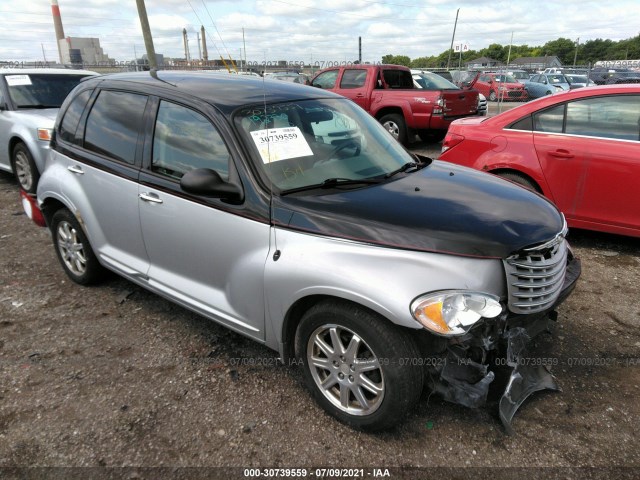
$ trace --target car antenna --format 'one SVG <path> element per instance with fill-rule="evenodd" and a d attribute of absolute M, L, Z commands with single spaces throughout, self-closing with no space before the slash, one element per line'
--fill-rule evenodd
<path fill-rule="evenodd" d="M 155 68 L 151 68 L 149 72 L 151 77 L 157 80 L 170 85 L 174 87 L 177 87 L 177 85 L 171 83 L 158 77 L 157 72 L 159 71 Z"/>
<path fill-rule="evenodd" d="M 273 226 L 275 217 L 274 212 L 273 182 L 269 174 L 267 175 L 269 183 L 269 217 L 270 225 Z M 267 107 L 266 98 L 267 94 L 266 91 L 265 76 L 263 71 L 262 79 L 263 89 L 263 102 L 264 120 L 267 132 L 267 140 L 269 135 L 269 124 L 267 120 Z M 275 262 L 280 258 L 281 253 L 277 246 L 277 235 L 275 227 L 273 230 L 274 234 L 274 251 L 273 258 Z M 267 141 L 267 151 L 269 162 L 271 162 L 270 142 Z M 265 72 L 267 67 L 266 56 L 266 51 L 264 54 L 264 58 Z"/>

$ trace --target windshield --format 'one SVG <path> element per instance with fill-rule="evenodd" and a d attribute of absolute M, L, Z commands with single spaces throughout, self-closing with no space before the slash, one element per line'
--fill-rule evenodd
<path fill-rule="evenodd" d="M 514 83 L 518 83 L 516 79 L 511 75 L 506 75 L 502 74 L 504 75 L 496 75 L 495 77 L 495 81 L 497 82 Z"/>
<path fill-rule="evenodd" d="M 413 75 L 414 79 L 419 86 L 423 89 L 433 90 L 454 89 L 459 90 L 459 87 L 439 75 L 431 73 L 421 73 Z"/>
<path fill-rule="evenodd" d="M 557 74 L 553 75 L 547 75 L 548 82 L 553 84 L 558 83 L 568 83 L 564 75 L 560 74 Z"/>
<path fill-rule="evenodd" d="M 7 83 L 10 97 L 17 108 L 59 108 L 62 104 L 68 94 L 86 75 L 57 74 L 13 74 L 4 76 Z"/>
<path fill-rule="evenodd" d="M 587 83 L 587 78 L 586 76 L 578 75 L 566 75 L 566 76 L 570 83 Z"/>
<path fill-rule="evenodd" d="M 514 72 L 511 74 L 515 79 L 522 80 L 528 80 L 529 78 L 529 74 L 525 72 Z"/>
<path fill-rule="evenodd" d="M 261 174 L 281 191 L 319 184 L 329 179 L 356 180 L 380 178 L 415 160 L 376 120 L 348 99 L 317 99 L 267 105 L 242 108 L 235 116 L 235 123 L 243 135 Z"/>

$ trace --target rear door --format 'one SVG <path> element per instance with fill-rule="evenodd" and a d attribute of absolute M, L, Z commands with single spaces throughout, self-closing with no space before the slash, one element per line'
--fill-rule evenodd
<path fill-rule="evenodd" d="M 93 248 L 100 261 L 115 270 L 129 276 L 144 277 L 148 268 L 148 259 L 142 239 L 137 197 L 138 193 L 138 180 L 143 144 L 142 132 L 148 99 L 146 95 L 125 91 L 104 89 L 97 94 L 97 98 L 88 90 L 77 95 L 67 109 L 57 132 L 57 143 L 51 153 L 54 167 L 64 169 L 60 177 L 64 184 L 63 191 L 75 209 L 74 214 L 81 219 Z M 95 101 L 87 103 L 90 94 Z"/>
<path fill-rule="evenodd" d="M 343 71 L 338 88 L 336 92 L 354 101 L 364 109 L 368 111 L 370 106 L 370 97 L 368 93 L 368 76 L 374 72 L 370 72 L 366 69 L 350 69 L 348 68 Z"/>
<path fill-rule="evenodd" d="M 600 97 L 588 98 L 564 104 L 534 116 L 534 140 L 539 159 L 546 178 L 553 191 L 554 198 L 559 207 L 571 217 L 588 224 L 599 224 L 640 228 L 640 189 L 637 184 L 640 173 L 640 161 L 637 154 L 640 149 L 640 95 L 609 95 Z M 545 128 L 556 132 L 541 132 Z"/>
<path fill-rule="evenodd" d="M 179 180 L 186 171 L 198 168 L 209 168 L 218 172 L 223 179 L 240 183 L 233 159 L 239 153 L 225 141 L 222 131 L 229 137 L 229 130 L 219 121 L 217 127 L 211 119 L 212 111 L 205 113 L 196 105 L 174 101 L 155 99 L 157 111 L 145 145 L 145 164 L 140 176 L 139 204 L 142 232 L 150 263 L 148 274 L 151 287 L 176 301 L 218 321 L 230 328 L 260 340 L 264 340 L 264 266 L 269 250 L 269 222 L 255 217 L 247 204 L 233 205 L 222 200 L 197 196 L 181 191 Z"/>

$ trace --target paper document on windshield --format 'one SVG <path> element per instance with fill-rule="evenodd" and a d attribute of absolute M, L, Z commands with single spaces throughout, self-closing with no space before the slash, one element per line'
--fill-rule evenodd
<path fill-rule="evenodd" d="M 306 140 L 298 127 L 285 127 L 280 128 L 260 130 L 251 132 L 251 135 L 257 147 L 263 162 L 267 163 L 300 157 L 314 155 Z"/>
<path fill-rule="evenodd" d="M 29 75 L 20 74 L 18 75 L 6 75 L 5 78 L 8 86 L 13 86 L 32 85 Z"/>

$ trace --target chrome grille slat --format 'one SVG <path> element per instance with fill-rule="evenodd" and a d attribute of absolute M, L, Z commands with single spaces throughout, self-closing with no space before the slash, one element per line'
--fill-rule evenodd
<path fill-rule="evenodd" d="M 509 301 L 509 310 L 515 313 L 524 314 L 530 314 L 540 312 L 552 306 L 560 294 L 564 281 L 567 257 L 567 245 L 565 240 L 560 236 L 555 244 L 548 242 L 537 248 L 529 248 L 503 261 L 507 278 Z"/>

